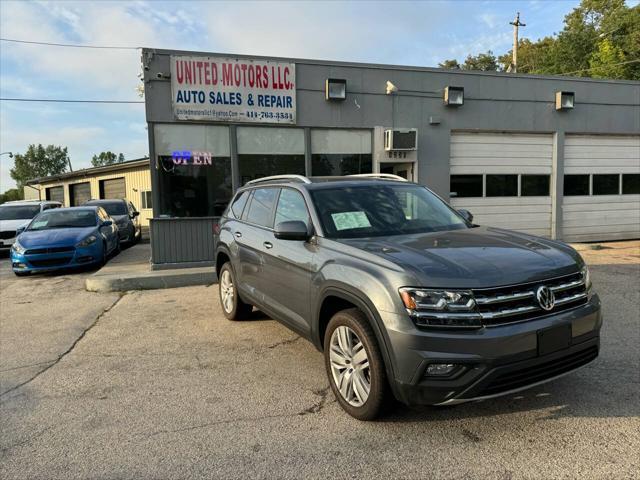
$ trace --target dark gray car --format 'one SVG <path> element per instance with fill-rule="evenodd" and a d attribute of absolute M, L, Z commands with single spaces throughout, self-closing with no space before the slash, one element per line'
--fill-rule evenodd
<path fill-rule="evenodd" d="M 140 240 L 141 236 L 141 227 L 139 219 L 139 213 L 135 208 L 132 203 L 124 199 L 97 199 L 90 200 L 84 204 L 103 207 L 116 223 L 119 229 L 120 238 L 120 242 L 124 244 L 133 244 Z"/>
<path fill-rule="evenodd" d="M 217 268 L 222 309 L 228 319 L 246 318 L 254 305 L 310 341 L 323 352 L 330 385 L 342 408 L 358 419 L 373 419 L 392 396 L 407 404 L 448 405 L 511 393 L 559 377 L 597 358 L 602 320 L 600 301 L 591 286 L 588 269 L 577 251 L 564 243 L 511 231 L 474 225 L 469 212 L 457 212 L 424 186 L 403 181 L 362 177 L 311 178 L 288 176 L 254 181 L 238 191 L 220 221 L 217 239 Z"/>

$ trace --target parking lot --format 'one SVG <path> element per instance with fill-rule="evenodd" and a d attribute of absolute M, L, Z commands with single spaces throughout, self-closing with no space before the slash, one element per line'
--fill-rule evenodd
<path fill-rule="evenodd" d="M 443 408 L 409 408 L 401 406 L 380 422 L 363 423 L 349 417 L 338 407 L 328 386 L 321 354 L 309 343 L 257 312 L 251 321 L 233 323 L 225 320 L 220 310 L 216 285 L 112 294 L 86 293 L 83 279 L 92 272 L 14 278 L 7 257 L 0 259 L 0 477 L 5 478 L 373 478 L 637 478 L 640 470 L 640 398 L 638 370 L 640 366 L 640 252 L 634 247 L 609 252 L 585 250 L 605 311 L 601 356 L 592 364 L 567 377 L 517 395 L 479 403 Z"/>

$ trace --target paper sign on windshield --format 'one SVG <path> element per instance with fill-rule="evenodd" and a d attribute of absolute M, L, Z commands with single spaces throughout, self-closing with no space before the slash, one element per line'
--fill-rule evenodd
<path fill-rule="evenodd" d="M 372 227 L 365 212 L 361 211 L 355 211 L 353 212 L 347 212 L 335 213 L 331 215 L 332 219 L 337 230 L 345 230 Z"/>

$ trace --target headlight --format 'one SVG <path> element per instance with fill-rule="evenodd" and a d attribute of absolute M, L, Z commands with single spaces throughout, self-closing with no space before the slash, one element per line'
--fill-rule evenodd
<path fill-rule="evenodd" d="M 90 235 L 76 245 L 78 247 L 86 247 L 91 245 L 96 242 L 97 238 L 95 235 Z"/>
<path fill-rule="evenodd" d="M 16 240 L 12 246 L 12 248 L 16 254 L 22 254 L 27 250 L 17 241 Z"/>
<path fill-rule="evenodd" d="M 589 269 L 587 265 L 584 265 L 581 271 L 584 283 L 585 283 L 585 288 L 588 292 L 590 290 L 592 286 Z"/>
<path fill-rule="evenodd" d="M 482 326 L 481 315 L 477 312 L 475 300 L 471 291 L 467 290 L 447 290 L 435 289 L 401 288 L 400 295 L 404 305 L 408 312 L 420 326 L 469 327 L 478 328 Z"/>

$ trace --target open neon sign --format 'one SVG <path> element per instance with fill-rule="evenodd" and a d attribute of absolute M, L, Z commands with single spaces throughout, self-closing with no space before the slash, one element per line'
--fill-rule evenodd
<path fill-rule="evenodd" d="M 172 151 L 172 158 L 174 165 L 212 165 L 212 155 L 210 152 L 192 151 L 183 151 Z"/>

